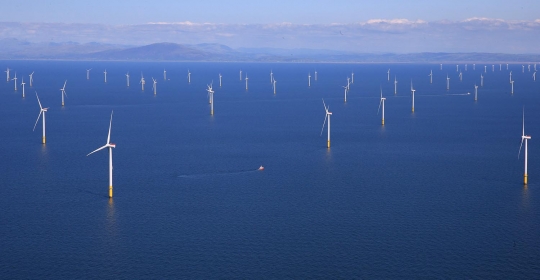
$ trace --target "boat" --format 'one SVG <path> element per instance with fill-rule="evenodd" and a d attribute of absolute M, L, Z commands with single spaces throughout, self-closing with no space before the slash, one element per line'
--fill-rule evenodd
<path fill-rule="evenodd" d="M 257 169 L 260 170 L 264 170 L 264 167 L 262 165 Z"/>

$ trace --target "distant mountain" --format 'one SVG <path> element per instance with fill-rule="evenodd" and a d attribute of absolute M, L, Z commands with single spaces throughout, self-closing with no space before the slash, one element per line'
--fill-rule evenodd
<path fill-rule="evenodd" d="M 407 54 L 385 53 L 358 53 L 341 51 L 310 49 L 251 48 L 243 48 L 233 49 L 223 44 L 197 44 L 193 45 L 170 43 L 158 43 L 142 46 L 132 46 L 94 43 L 80 44 L 76 42 L 51 43 L 34 43 L 13 39 L 1 39 L 0 44 L 0 59 L 55 59 L 78 60 L 114 60 L 137 61 L 233 61 L 256 62 L 336 62 L 359 63 L 447 63 L 451 62 L 462 63 L 507 63 L 531 63 L 540 62 L 540 55 L 536 54 L 470 53 L 414 53 Z"/>

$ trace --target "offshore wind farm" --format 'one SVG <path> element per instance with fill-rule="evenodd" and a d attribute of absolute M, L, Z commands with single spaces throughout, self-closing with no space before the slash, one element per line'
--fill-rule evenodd
<path fill-rule="evenodd" d="M 36 99 L 20 97 L 9 82 L 0 83 L 0 109 L 2 142 L 11 144 L 2 150 L 4 172 L 1 203 L 3 212 L 2 244 L 11 254 L 1 256 L 2 262 L 12 264 L 3 274 L 43 278 L 57 261 L 74 268 L 85 258 L 89 266 L 101 267 L 105 259 L 116 262 L 114 267 L 105 266 L 91 274 L 102 277 L 120 270 L 135 277 L 146 271 L 161 275 L 165 258 L 179 269 L 166 274 L 178 277 L 225 275 L 256 277 L 260 268 L 269 269 L 274 277 L 299 276 L 308 270 L 330 278 L 339 266 L 343 277 L 369 276 L 425 276 L 484 277 L 519 274 L 533 276 L 540 268 L 533 260 L 540 259 L 537 222 L 539 164 L 533 137 L 539 134 L 540 111 L 535 109 L 540 99 L 540 87 L 528 72 L 521 73 L 519 64 L 505 70 L 485 73 L 484 87 L 475 87 L 482 99 L 469 93 L 475 83 L 480 83 L 478 70 L 463 71 L 463 81 L 447 89 L 447 77 L 455 79 L 460 74 L 435 64 L 325 64 L 66 62 L 1 61 L 4 66 L 20 73 L 35 73 L 32 90 L 40 93 Z M 151 77 L 161 74 L 165 65 L 168 79 L 161 82 L 159 94 L 126 85 L 126 73 L 148 73 Z M 25 262 L 28 252 L 20 249 L 30 242 L 50 257 L 39 266 Z M 106 121 L 110 121 L 107 143 L 110 159 L 102 152 L 86 157 L 106 134 Z M 70 101 L 61 107 L 57 85 L 70 80 Z M 146 254 L 157 254 L 156 260 L 140 262 L 136 269 L 122 257 L 128 254 L 142 260 Z M 88 68 L 107 69 L 109 80 L 85 75 Z M 31 132 L 43 114 L 43 142 Z M 239 69 L 249 72 L 250 87 L 247 92 L 245 78 L 237 80 Z M 388 78 L 388 70 L 410 83 L 398 84 Z M 305 74 L 317 69 L 318 79 L 306 84 Z M 61 275 L 79 275 L 78 269 L 62 268 Z M 351 72 L 357 73 L 354 84 L 342 85 Z M 212 87 L 212 80 L 222 74 L 223 86 Z M 506 78 L 513 68 L 516 92 Z M 276 76 L 280 79 L 281 89 L 274 94 Z M 247 270 L 233 270 L 231 264 L 241 265 Z M 47 112 L 47 140 L 45 144 L 45 112 Z M 332 117 L 332 142 L 330 147 L 330 113 Z M 211 260 L 216 255 L 221 256 L 210 264 L 198 260 Z M 41 110 L 36 122 L 35 115 L 38 105 Z M 343 87 L 348 97 L 343 103 Z M 114 167 L 112 161 L 112 147 L 115 151 Z M 113 173 L 115 193 L 112 198 Z M 293 262 L 297 268 L 286 268 Z M 324 109 L 326 114 L 321 132 Z"/>

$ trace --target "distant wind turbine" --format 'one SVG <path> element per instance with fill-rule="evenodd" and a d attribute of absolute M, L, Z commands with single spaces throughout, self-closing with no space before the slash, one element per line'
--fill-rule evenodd
<path fill-rule="evenodd" d="M 90 70 L 92 70 L 92 68 L 88 69 L 86 71 L 86 76 L 87 80 L 89 80 Z"/>
<path fill-rule="evenodd" d="M 485 64 L 484 69 L 484 73 L 487 73 L 487 66 Z"/>
<path fill-rule="evenodd" d="M 130 85 L 130 81 L 129 78 L 130 76 L 128 71 L 125 75 L 126 75 L 126 79 L 127 87 L 131 86 Z"/>
<path fill-rule="evenodd" d="M 6 78 L 7 80 L 5 81 L 9 82 L 10 80 L 10 70 L 8 67 L 6 71 L 5 70 L 6 74 L 7 77 Z"/>
<path fill-rule="evenodd" d="M 318 78 L 317 77 L 317 71 L 315 71 L 315 75 L 314 78 L 316 82 Z M 536 63 L 535 66 L 536 67 Z M 536 68 L 535 69 L 536 72 Z"/>
<path fill-rule="evenodd" d="M 484 77 L 481 73 L 481 82 L 480 86 L 483 87 L 483 81 Z"/>
<path fill-rule="evenodd" d="M 462 72 L 460 72 L 459 75 L 460 83 L 462 80 Z"/>
<path fill-rule="evenodd" d="M 273 88 L 274 96 L 276 93 L 276 82 L 277 82 L 274 77 L 273 84 Z"/>
<path fill-rule="evenodd" d="M 30 87 L 33 87 L 33 78 L 34 70 L 29 76 L 30 80 L 29 78 Z"/>
<path fill-rule="evenodd" d="M 214 91 L 212 89 L 212 84 L 208 85 L 207 86 L 207 93 L 208 91 L 211 107 L 211 112 L 210 112 L 212 116 L 214 113 L 214 104 L 213 99 Z"/>
<path fill-rule="evenodd" d="M 348 90 L 347 86 L 343 86 L 344 90 L 344 101 L 346 104 L 347 100 L 347 96 Z"/>
<path fill-rule="evenodd" d="M 156 78 L 155 80 L 152 76 L 153 84 L 153 89 L 154 95 L 157 95 L 157 83 Z"/>
<path fill-rule="evenodd" d="M 475 83 L 474 88 L 475 86 L 475 94 L 474 101 L 477 101 L 477 91 L 478 87 Z"/>
<path fill-rule="evenodd" d="M 440 70 L 442 70 L 443 66 L 443 64 L 440 64 Z"/>
<path fill-rule="evenodd" d="M 415 99 L 414 97 L 415 93 L 415 89 L 413 88 L 413 84 L 411 79 L 411 85 L 412 101 L 412 112 L 414 113 L 415 108 L 414 104 L 415 106 Z"/>
<path fill-rule="evenodd" d="M 524 68 L 525 68 L 523 64 L 522 66 L 522 73 L 524 73 Z"/>
<path fill-rule="evenodd" d="M 11 80 L 14 80 L 14 90 L 17 91 L 17 74 L 15 71 L 15 75 L 13 79 Z"/>
<path fill-rule="evenodd" d="M 533 72 L 533 81 L 537 80 L 536 79 L 536 72 Z"/>
<path fill-rule="evenodd" d="M 246 73 L 245 77 L 246 87 L 246 91 L 248 91 L 248 78 L 249 80 L 247 73 Z"/>
<path fill-rule="evenodd" d="M 20 79 L 22 79 L 22 84 L 21 82 L 22 88 L 22 96 L 24 99 L 25 95 L 25 87 L 24 76 Z"/>
<path fill-rule="evenodd" d="M 514 94 L 514 82 L 512 79 L 511 84 L 511 94 Z"/>
<path fill-rule="evenodd" d="M 312 74 L 308 73 L 308 87 L 310 87 L 311 81 L 311 75 Z"/>
<path fill-rule="evenodd" d="M 191 74 L 188 68 L 188 82 L 190 85 L 190 80 Z"/>
<path fill-rule="evenodd" d="M 116 146 L 115 144 L 110 142 L 110 141 L 112 122 L 113 111 L 112 110 L 111 115 L 109 130 L 106 144 L 103 146 L 95 150 L 88 154 L 86 155 L 88 156 L 94 153 L 103 149 L 109 149 L 109 198 L 113 198 L 113 168 L 112 153 L 112 149 Z"/>
<path fill-rule="evenodd" d="M 44 144 L 46 143 L 45 126 L 46 128 L 45 118 L 45 114 L 49 108 L 43 108 L 40 102 L 37 92 L 36 91 L 36 95 L 40 108 L 40 112 L 36 121 L 33 131 L 35 131 L 36 126 L 42 114 L 43 114 L 42 123 L 43 130 L 42 135 L 42 144 Z"/>
<path fill-rule="evenodd" d="M 381 108 L 381 104 L 382 106 L 382 123 L 383 127 L 385 123 L 385 117 L 384 119 L 385 114 L 383 113 L 385 113 L 384 108 L 384 103 L 386 99 L 386 98 L 383 97 L 382 92 L 382 87 L 381 89 L 381 94 L 379 108 L 377 113 L 377 115 L 379 111 Z"/>
<path fill-rule="evenodd" d="M 270 77 L 271 85 L 273 82 L 273 73 L 271 68 Z"/>
<path fill-rule="evenodd" d="M 107 72 L 105 68 L 104 75 L 104 82 L 107 83 Z"/>
<path fill-rule="evenodd" d="M 464 69 L 465 67 L 465 71 L 467 71 L 467 64 L 465 64 Z"/>
<path fill-rule="evenodd" d="M 240 82 L 242 79 L 242 70 L 240 70 L 239 72 Z"/>
<path fill-rule="evenodd" d="M 141 72 L 141 77 L 140 82 L 142 91 L 144 91 L 145 80 L 142 73 Z"/>
<path fill-rule="evenodd" d="M 222 87 L 222 76 L 220 72 L 219 75 L 219 86 Z"/>
<path fill-rule="evenodd" d="M 354 84 L 354 72 L 352 72 L 351 75 L 351 84 Z"/>
<path fill-rule="evenodd" d="M 459 72 L 459 65 L 456 65 L 456 72 Z"/>
<path fill-rule="evenodd" d="M 326 119 L 328 119 L 327 142 L 327 148 L 330 148 L 330 118 L 332 114 L 333 113 L 328 111 L 329 107 L 328 108 L 324 102 L 324 100 L 323 98 L 323 103 L 326 113 L 322 128 L 321 133 L 321 137 L 323 132 L 326 121 Z"/>
<path fill-rule="evenodd" d="M 507 62 L 506 66 L 506 70 L 509 70 L 509 64 Z"/>
<path fill-rule="evenodd" d="M 473 64 L 473 70 L 475 70 L 475 64 Z"/>
<path fill-rule="evenodd" d="M 64 88 L 59 89 L 61 90 L 61 92 L 62 106 L 64 106 L 64 96 L 68 97 L 67 96 L 65 90 L 66 85 L 67 81 L 66 79 L 63 87 Z"/>
<path fill-rule="evenodd" d="M 428 75 L 430 78 L 430 84 L 432 84 L 432 76 L 433 78 L 432 70 L 430 70 L 430 74 Z"/>
<path fill-rule="evenodd" d="M 390 69 L 388 69 L 387 74 L 387 79 L 389 82 Z"/>
<path fill-rule="evenodd" d="M 446 78 L 447 82 L 447 86 L 446 89 L 449 90 L 449 83 L 450 79 L 447 73 L 447 80 Z"/>
<path fill-rule="evenodd" d="M 511 84 L 512 80 L 512 71 L 510 71 L 509 76 L 509 81 Z"/>
<path fill-rule="evenodd" d="M 521 149 L 523 145 L 523 142 L 525 142 L 524 155 L 524 185 L 528 184 L 528 158 L 528 142 L 531 138 L 531 136 L 527 135 L 525 135 L 524 130 L 524 108 L 523 111 L 522 131 L 522 132 L 520 148 L 518 154 L 518 160 L 521 153 Z"/>
<path fill-rule="evenodd" d="M 494 65 L 492 65 L 492 72 L 494 72 Z"/>
<path fill-rule="evenodd" d="M 163 73 L 164 79 L 166 82 L 166 71 L 164 68 Z"/>
<path fill-rule="evenodd" d="M 394 93 L 396 96 L 397 92 L 397 85 L 398 83 L 397 78 L 395 75 L 394 88 Z"/>

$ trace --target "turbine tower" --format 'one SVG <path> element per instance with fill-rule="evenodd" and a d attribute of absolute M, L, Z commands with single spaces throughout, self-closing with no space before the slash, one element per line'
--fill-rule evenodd
<path fill-rule="evenodd" d="M 222 84 L 222 76 L 220 72 L 219 74 L 219 85 L 221 88 Z"/>
<path fill-rule="evenodd" d="M 511 84 L 511 94 L 514 94 L 514 82 L 512 79 Z"/>
<path fill-rule="evenodd" d="M 510 71 L 509 76 L 510 76 L 509 81 L 511 84 L 512 80 L 512 71 Z"/>
<path fill-rule="evenodd" d="M 449 82 L 450 78 L 448 77 L 448 73 L 447 75 L 447 85 L 446 89 L 449 90 Z"/>
<path fill-rule="evenodd" d="M 460 72 L 459 75 L 460 83 L 462 80 L 462 72 Z"/>
<path fill-rule="evenodd" d="M 246 91 L 248 91 L 248 78 L 249 80 L 247 73 L 246 74 L 245 80 L 246 84 Z"/>
<path fill-rule="evenodd" d="M 415 97 L 414 99 L 415 89 L 413 88 L 412 79 L 411 81 L 411 85 L 412 101 L 412 113 L 414 113 L 415 107 L 414 109 L 415 105 L 414 107 L 415 103 Z"/>
<path fill-rule="evenodd" d="M 131 86 L 130 85 L 130 83 L 129 76 L 130 78 L 129 73 L 128 71 L 125 75 L 126 75 L 126 79 L 127 87 Z"/>
<path fill-rule="evenodd" d="M 190 80 L 191 74 L 188 68 L 188 84 L 190 84 Z"/>
<path fill-rule="evenodd" d="M 531 138 L 531 136 L 527 135 L 525 135 L 524 130 L 524 109 L 523 111 L 523 115 L 522 134 L 520 148 L 518 154 L 518 159 L 521 152 L 521 147 L 522 149 L 523 142 L 525 142 L 524 153 L 524 185 L 527 185 L 528 183 L 528 174 L 527 170 L 528 166 L 528 140 L 532 139 Z"/>
<path fill-rule="evenodd" d="M 354 84 L 354 72 L 352 72 L 351 75 L 351 84 Z"/>
<path fill-rule="evenodd" d="M 22 96 L 24 99 L 25 95 L 25 86 L 24 77 L 22 77 L 22 84 L 21 82 L 22 90 Z"/>
<path fill-rule="evenodd" d="M 211 112 L 210 112 L 212 116 L 214 114 L 214 110 L 213 105 L 214 107 L 213 97 L 214 91 L 212 89 L 212 84 L 208 85 L 207 86 L 207 91 L 209 95 L 209 98 L 211 106 Z"/>
<path fill-rule="evenodd" d="M 33 77 L 34 71 L 29 75 L 29 79 L 30 87 L 33 87 Z"/>
<path fill-rule="evenodd" d="M 389 70 L 388 68 L 387 75 L 387 80 L 389 81 L 390 68 Z"/>
<path fill-rule="evenodd" d="M 36 91 L 36 95 L 40 108 L 40 112 L 36 121 L 33 131 L 35 131 L 36 126 L 42 114 L 43 114 L 42 123 L 43 132 L 42 133 L 42 144 L 45 144 L 46 142 L 45 128 L 46 128 L 45 118 L 45 114 L 49 108 L 43 108 L 40 102 L 37 92 Z"/>
<path fill-rule="evenodd" d="M 4 72 L 6 72 L 6 77 L 7 75 L 6 80 L 8 83 L 10 80 L 10 70 L 12 69 L 6 68 L 8 69 Z"/>
<path fill-rule="evenodd" d="M 153 90 L 155 96 L 157 93 L 157 83 L 156 78 L 155 80 L 152 76 L 153 84 Z"/>
<path fill-rule="evenodd" d="M 394 93 L 396 96 L 397 92 L 397 86 L 398 80 L 397 82 L 397 78 L 395 75 L 394 88 Z"/>
<path fill-rule="evenodd" d="M 315 75 L 314 78 L 316 82 L 318 78 L 317 77 L 317 71 L 315 71 Z M 535 72 L 536 70 L 536 63 L 535 65 Z"/>
<path fill-rule="evenodd" d="M 343 86 L 344 90 L 344 101 L 346 104 L 347 100 L 347 94 L 348 90 L 347 86 Z"/>
<path fill-rule="evenodd" d="M 86 71 L 86 79 L 89 80 L 90 70 L 92 70 L 92 68 L 88 69 Z"/>
<path fill-rule="evenodd" d="M 164 69 L 163 71 L 164 81 L 166 81 L 166 70 Z"/>
<path fill-rule="evenodd" d="M 270 79 L 272 85 L 273 82 L 273 74 L 272 69 L 270 73 Z"/>
<path fill-rule="evenodd" d="M 239 72 L 240 82 L 242 79 L 242 70 L 240 70 Z"/>
<path fill-rule="evenodd" d="M 308 73 L 308 87 L 310 87 L 311 79 L 311 75 L 312 74 Z"/>
<path fill-rule="evenodd" d="M 430 84 L 432 84 L 432 76 L 433 78 L 432 70 L 430 70 L 430 74 L 428 75 L 430 78 Z"/>
<path fill-rule="evenodd" d="M 113 170 L 112 153 L 112 149 L 115 148 L 115 144 L 110 142 L 111 131 L 112 121 L 113 112 L 111 112 L 111 116 L 109 130 L 106 144 L 103 146 L 95 150 L 88 154 L 86 155 L 88 156 L 94 153 L 103 149 L 108 148 L 109 150 L 109 198 L 113 198 Z"/>
<path fill-rule="evenodd" d="M 484 77 L 481 73 L 481 85 L 479 86 L 483 87 L 483 79 Z"/>
<path fill-rule="evenodd" d="M 142 90 L 143 92 L 144 90 L 145 80 L 141 72 L 141 78 L 140 82 Z"/>
<path fill-rule="evenodd" d="M 107 83 L 107 72 L 105 68 L 104 75 L 104 82 Z"/>
<path fill-rule="evenodd" d="M 274 78 L 273 83 L 273 90 L 275 96 L 276 93 L 276 82 L 277 82 Z"/>
<path fill-rule="evenodd" d="M 474 88 L 475 86 L 475 95 L 474 100 L 477 101 L 477 91 L 478 87 L 475 83 Z"/>
<path fill-rule="evenodd" d="M 328 119 L 327 142 L 327 148 L 330 148 L 330 118 L 332 114 L 332 113 L 328 111 L 329 107 L 326 106 L 323 98 L 323 103 L 326 113 L 322 128 L 320 136 L 321 135 L 322 137 L 322 132 L 323 132 L 326 121 L 326 119 Z"/>
<path fill-rule="evenodd" d="M 16 74 L 18 73 L 15 72 L 15 75 L 13 79 L 11 80 L 14 80 L 14 90 L 17 91 L 17 75 Z"/>

